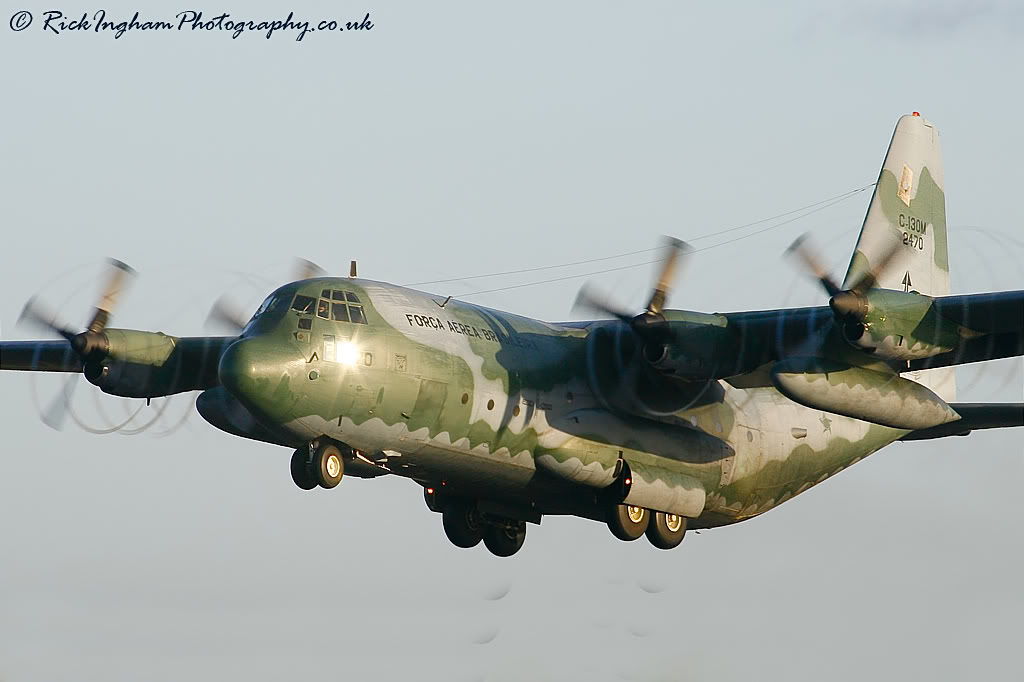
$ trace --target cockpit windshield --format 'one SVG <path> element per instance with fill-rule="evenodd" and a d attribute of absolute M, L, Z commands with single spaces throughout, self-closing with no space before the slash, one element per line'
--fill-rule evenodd
<path fill-rule="evenodd" d="M 348 322 L 356 324 L 367 324 L 367 320 L 364 312 L 362 303 L 355 293 L 348 291 L 331 290 L 323 289 L 319 298 L 300 294 L 296 295 L 292 303 L 291 309 L 301 314 L 314 315 L 325 320 Z"/>

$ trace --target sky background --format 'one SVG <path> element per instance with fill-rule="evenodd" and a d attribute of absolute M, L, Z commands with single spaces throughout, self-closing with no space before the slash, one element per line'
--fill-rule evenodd
<path fill-rule="evenodd" d="M 288 276 L 296 255 L 342 275 L 355 258 L 362 276 L 402 285 L 611 256 L 653 247 L 664 233 L 687 239 L 774 216 L 874 182 L 898 116 L 919 110 L 942 131 L 953 288 L 957 293 L 1024 288 L 1020 65 L 1024 63 L 1024 9 L 1012 2 L 709 3 L 626 2 L 251 2 L 222 5 L 104 2 L 110 17 L 168 19 L 185 8 L 250 18 L 374 19 L 370 32 L 232 37 L 225 33 L 46 34 L 37 27 L 46 8 L 74 16 L 99 6 L 24 2 L 6 5 L 0 32 L 3 151 L 0 166 L 0 339 L 34 337 L 14 323 L 25 300 L 37 294 L 77 327 L 88 319 L 105 255 L 125 260 L 140 273 L 113 321 L 118 326 L 200 335 L 209 306 L 222 293 L 249 310 Z M 546 517 L 511 560 L 452 547 L 412 481 L 347 479 L 333 491 L 300 492 L 289 479 L 287 450 L 222 434 L 193 414 L 190 395 L 175 398 L 154 427 L 141 435 L 91 435 L 72 423 L 59 433 L 42 425 L 37 411 L 61 392 L 63 376 L 0 375 L 0 681 L 242 679 L 483 680 L 1020 679 L 1024 559 L 1020 530 L 1024 429 L 892 446 L 759 519 L 697 534 L 671 553 L 615 540 L 603 525 L 574 518 Z M 672 295 L 671 306 L 711 312 L 822 304 L 825 296 L 780 256 L 795 236 L 809 231 L 841 279 L 871 194 L 865 192 L 810 216 L 734 243 L 715 245 L 775 222 L 699 241 Z M 588 279 L 627 306 L 641 307 L 652 285 L 650 264 L 487 294 L 492 289 L 644 263 L 649 253 L 569 268 L 426 285 L 424 289 L 547 320 L 568 319 L 577 288 Z M 960 372 L 961 400 L 1021 401 L 1024 379 L 1019 357 Z M 119 421 L 140 403 L 105 396 L 83 382 L 74 396 L 75 413 L 91 428 Z M 21 8 L 36 14 L 36 25 L 15 33 L 6 23 Z"/>

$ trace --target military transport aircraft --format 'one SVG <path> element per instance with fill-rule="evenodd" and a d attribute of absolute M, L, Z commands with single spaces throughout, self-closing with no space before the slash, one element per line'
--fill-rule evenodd
<path fill-rule="evenodd" d="M 143 399 L 201 390 L 196 409 L 210 424 L 229 433 L 291 449 L 291 478 L 303 490 L 336 487 L 345 473 L 355 477 L 403 476 L 422 486 L 428 508 L 442 515 L 445 534 L 459 548 L 483 543 L 494 555 L 512 556 L 524 543 L 527 523 L 539 523 L 545 514 L 571 514 L 603 522 L 623 541 L 646 536 L 657 548 L 675 548 L 688 530 L 732 524 L 766 512 L 894 441 L 965 435 L 973 429 L 1024 425 L 1024 405 L 955 403 L 954 365 L 1024 354 L 1024 291 L 950 296 L 943 174 L 937 129 L 916 112 L 898 120 L 848 271 L 841 286 L 824 271 L 808 243 L 798 241 L 790 250 L 818 279 L 829 297 L 828 306 L 720 314 L 665 309 L 670 282 L 686 246 L 670 242 L 661 275 L 645 310 L 637 316 L 616 310 L 585 289 L 577 303 L 602 313 L 600 321 L 552 324 L 376 281 L 315 276 L 281 286 L 232 337 L 182 337 L 106 326 L 130 269 L 115 261 L 109 285 L 84 332 L 60 327 L 33 302 L 24 315 L 64 337 L 57 341 L 0 342 L 0 369 L 82 373 L 107 394 Z"/>

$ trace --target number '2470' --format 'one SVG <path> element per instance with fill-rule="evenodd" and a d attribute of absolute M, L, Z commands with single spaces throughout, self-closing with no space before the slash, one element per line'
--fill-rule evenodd
<path fill-rule="evenodd" d="M 903 244 L 922 250 L 924 241 L 922 236 L 906 232 L 903 232 Z"/>

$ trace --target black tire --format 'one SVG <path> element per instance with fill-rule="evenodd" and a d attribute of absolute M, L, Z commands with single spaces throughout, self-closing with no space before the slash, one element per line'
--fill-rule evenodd
<path fill-rule="evenodd" d="M 465 500 L 452 500 L 445 505 L 442 512 L 442 520 L 445 533 L 449 540 L 456 546 L 462 548 L 470 548 L 478 545 L 483 536 L 483 526 L 475 504 Z"/>
<path fill-rule="evenodd" d="M 678 546 L 684 538 L 687 526 L 687 521 L 686 517 L 660 512 L 656 512 L 646 531 L 647 537 L 651 544 L 660 549 L 672 549 Z"/>
<path fill-rule="evenodd" d="M 650 511 L 640 507 L 630 505 L 616 504 L 609 509 L 607 524 L 614 536 L 624 541 L 634 541 L 643 536 L 648 527 L 651 515 Z"/>
<path fill-rule="evenodd" d="M 483 541 L 488 550 L 497 557 L 509 557 L 516 553 L 524 544 L 526 532 L 526 528 L 524 523 L 507 525 L 486 525 L 483 530 Z"/>
<path fill-rule="evenodd" d="M 313 474 L 308 458 L 308 447 L 303 447 L 298 449 L 292 454 L 290 467 L 292 479 L 296 486 L 303 490 L 310 490 L 316 487 L 318 483 Z"/>
<path fill-rule="evenodd" d="M 317 483 L 323 488 L 330 489 L 338 485 L 343 477 L 344 460 L 340 449 L 330 444 L 321 444 L 317 449 L 313 459 L 313 469 Z"/>

